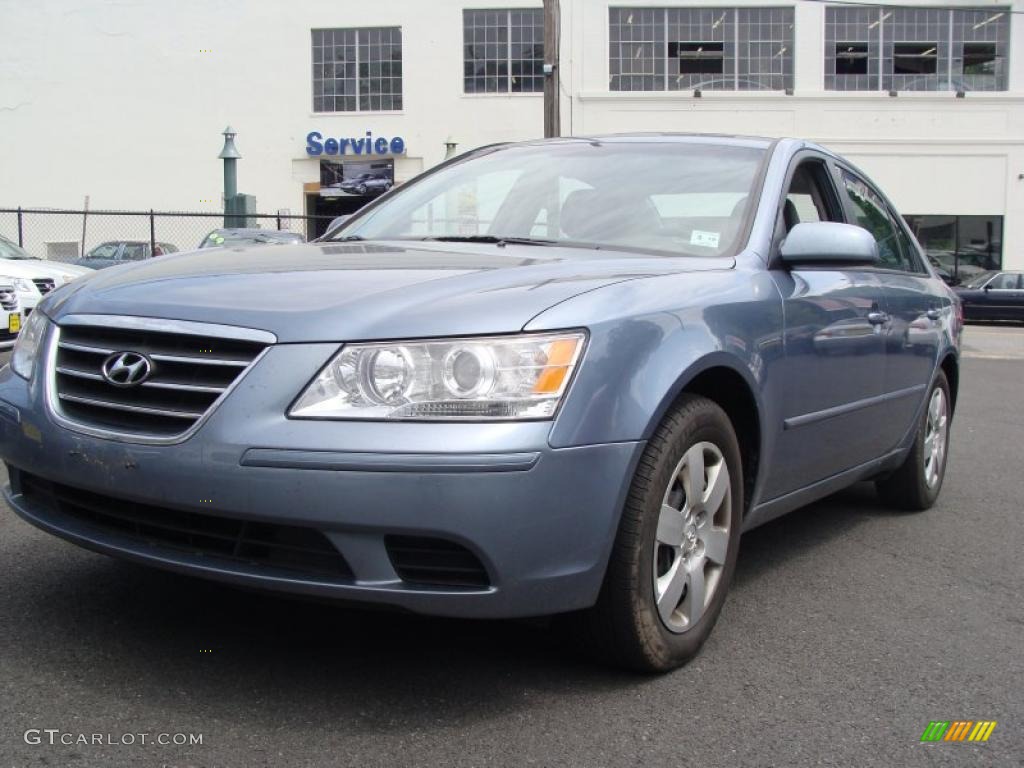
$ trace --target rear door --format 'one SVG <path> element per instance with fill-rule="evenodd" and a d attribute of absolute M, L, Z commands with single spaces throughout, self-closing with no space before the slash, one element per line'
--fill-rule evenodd
<path fill-rule="evenodd" d="M 949 322 L 953 311 L 952 300 L 941 281 L 931 276 L 924 264 L 923 255 L 904 223 L 877 189 L 867 180 L 848 168 L 839 166 L 839 178 L 850 221 L 872 233 L 879 245 L 880 260 L 874 272 L 884 291 L 888 316 L 883 326 L 886 351 L 885 358 L 884 393 L 887 417 L 879 429 L 880 453 L 894 448 L 910 429 L 937 365 L 944 325 Z"/>
<path fill-rule="evenodd" d="M 780 208 L 776 227 L 772 274 L 783 297 L 785 325 L 785 345 L 783 422 L 764 491 L 766 500 L 780 496 L 864 463 L 878 455 L 877 436 L 886 419 L 885 408 L 876 402 L 884 389 L 885 347 L 881 324 L 887 313 L 878 276 L 870 267 L 821 264 L 787 268 L 777 259 L 778 246 L 796 224 L 818 221 L 844 222 L 844 209 L 835 184 L 831 161 L 815 152 L 805 152 L 796 157 Z"/>

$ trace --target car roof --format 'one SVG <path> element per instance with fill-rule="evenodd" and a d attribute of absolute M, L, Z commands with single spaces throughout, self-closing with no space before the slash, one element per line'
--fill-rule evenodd
<path fill-rule="evenodd" d="M 683 144 L 687 143 L 702 144 L 712 144 L 767 148 L 771 147 L 779 139 L 769 137 L 728 134 L 667 132 L 636 132 L 597 134 L 574 137 L 530 140 L 522 142 L 511 143 L 507 146 L 539 144 L 565 144 L 586 142 L 621 143 L 648 143 L 653 144 L 664 143 Z"/>
<path fill-rule="evenodd" d="M 771 137 L 751 135 L 662 131 L 597 134 L 584 136 L 529 140 L 520 142 L 504 142 L 482 147 L 475 151 L 505 148 L 505 147 L 600 142 L 604 143 L 695 144 L 706 144 L 766 149 L 770 152 L 783 151 L 792 154 L 801 149 L 811 149 L 836 159 L 842 159 L 839 155 L 826 148 L 807 140 L 793 137 Z"/>

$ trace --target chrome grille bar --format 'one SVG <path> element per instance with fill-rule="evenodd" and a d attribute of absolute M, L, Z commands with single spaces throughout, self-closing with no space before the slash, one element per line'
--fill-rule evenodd
<path fill-rule="evenodd" d="M 129 404 L 112 402 L 61 393 L 57 396 L 63 400 L 104 408 L 129 412 L 147 414 L 172 418 L 197 419 L 202 416 L 203 412 L 190 412 L 131 405 Z"/>

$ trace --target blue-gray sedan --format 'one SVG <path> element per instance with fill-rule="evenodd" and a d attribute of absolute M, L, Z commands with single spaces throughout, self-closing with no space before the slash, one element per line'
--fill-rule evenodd
<path fill-rule="evenodd" d="M 448 616 L 507 617 L 557 614 L 587 637 L 586 647 L 631 668 L 667 670 L 695 655 L 720 613 L 738 556 L 741 532 L 860 480 L 874 480 L 884 500 L 903 510 L 931 507 L 942 484 L 958 380 L 959 304 L 937 277 L 891 203 L 860 170 L 822 148 L 799 140 L 639 134 L 489 146 L 449 161 L 363 208 L 327 241 L 274 248 L 229 248 L 170 256 L 99 273 L 56 290 L 33 312 L 0 379 L 0 452 L 9 469 L 8 503 L 28 522 L 84 547 L 167 569 L 248 586 L 375 603 Z"/>

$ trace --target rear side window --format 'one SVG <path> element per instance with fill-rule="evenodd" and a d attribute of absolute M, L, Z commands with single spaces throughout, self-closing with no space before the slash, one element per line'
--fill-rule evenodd
<path fill-rule="evenodd" d="M 902 232 L 896 225 L 889 213 L 886 204 L 867 182 L 843 168 L 841 172 L 844 191 L 849 201 L 854 218 L 853 223 L 867 230 L 874 236 L 879 248 L 880 264 L 883 268 L 905 271 L 914 271 L 909 260 L 910 254 L 905 252 L 898 233 Z"/>

